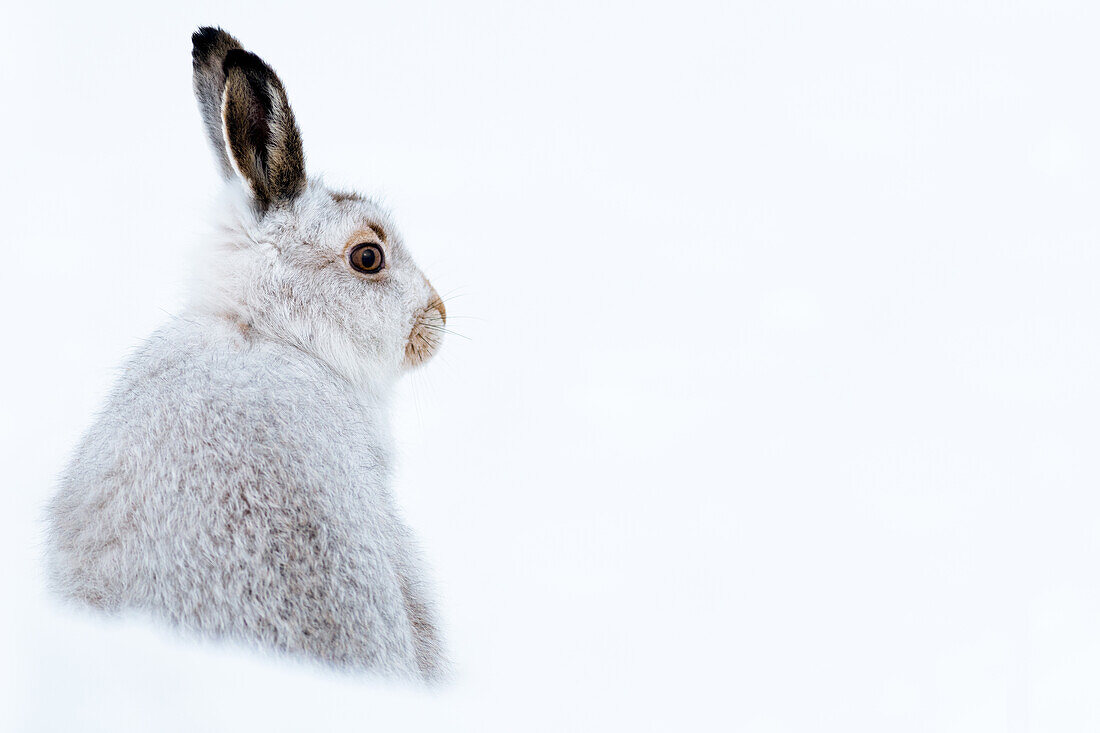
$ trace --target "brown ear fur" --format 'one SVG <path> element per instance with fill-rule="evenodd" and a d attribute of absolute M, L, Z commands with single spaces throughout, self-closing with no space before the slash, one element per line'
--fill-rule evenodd
<path fill-rule="evenodd" d="M 306 182 L 304 156 L 300 134 L 282 84 L 271 68 L 255 55 L 240 49 L 232 49 L 226 55 L 223 67 L 225 78 L 222 107 L 225 141 L 232 162 L 248 184 L 261 207 L 295 198 L 303 189 Z"/>

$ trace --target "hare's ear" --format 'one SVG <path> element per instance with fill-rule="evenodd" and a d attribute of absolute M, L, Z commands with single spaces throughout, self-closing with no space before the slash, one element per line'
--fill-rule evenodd
<path fill-rule="evenodd" d="M 202 27 L 192 35 L 193 79 L 194 90 L 210 145 L 221 173 L 227 180 L 237 175 L 227 155 L 222 117 L 222 105 L 225 86 L 225 73 L 223 67 L 226 56 L 230 50 L 242 48 L 233 36 L 218 28 Z"/>
<path fill-rule="evenodd" d="M 304 156 L 300 134 L 281 82 L 271 68 L 255 55 L 240 49 L 233 49 L 227 53 L 223 66 L 226 79 L 221 110 L 226 147 L 234 167 L 249 185 L 258 202 L 264 207 L 271 203 L 290 200 L 302 191 L 306 183 Z"/>
<path fill-rule="evenodd" d="M 306 185 L 304 157 L 300 135 L 283 87 L 275 72 L 258 57 L 240 48 L 235 39 L 221 31 L 211 31 L 202 44 L 195 42 L 195 85 L 212 143 L 224 159 L 223 168 L 227 176 L 240 175 L 250 189 L 260 208 L 295 198 Z M 209 113 L 210 103 L 204 97 L 206 90 L 217 88 L 217 140 Z"/>

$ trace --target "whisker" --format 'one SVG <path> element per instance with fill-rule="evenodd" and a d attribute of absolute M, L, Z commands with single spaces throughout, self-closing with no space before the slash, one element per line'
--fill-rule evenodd
<path fill-rule="evenodd" d="M 456 331 L 439 326 L 435 326 L 430 324 L 422 324 L 424 328 L 427 328 L 437 332 L 456 336 L 468 340 L 473 340 L 469 337 Z"/>

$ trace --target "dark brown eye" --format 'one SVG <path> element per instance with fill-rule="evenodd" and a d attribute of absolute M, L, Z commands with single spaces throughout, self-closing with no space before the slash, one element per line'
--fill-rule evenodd
<path fill-rule="evenodd" d="M 353 247 L 349 255 L 350 264 L 356 270 L 363 273 L 370 274 L 379 272 L 384 267 L 384 254 L 380 245 L 373 243 L 362 243 Z"/>

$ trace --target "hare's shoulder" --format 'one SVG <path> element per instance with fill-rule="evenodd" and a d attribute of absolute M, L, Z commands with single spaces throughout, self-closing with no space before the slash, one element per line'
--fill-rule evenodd
<path fill-rule="evenodd" d="M 229 338 L 200 324 L 175 323 L 155 333 L 123 368 L 123 373 L 109 401 L 105 416 L 164 450 L 192 457 L 208 456 L 212 448 L 223 454 L 228 450 L 238 457 L 285 458 L 310 454 L 315 459 L 354 436 L 372 430 L 366 415 L 350 386 L 322 364 L 290 346 Z"/>

